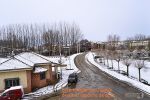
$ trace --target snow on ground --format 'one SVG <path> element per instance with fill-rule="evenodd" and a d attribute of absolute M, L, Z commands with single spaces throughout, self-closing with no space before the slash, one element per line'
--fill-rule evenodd
<path fill-rule="evenodd" d="M 87 54 L 85 58 L 94 65 L 96 66 L 103 71 L 118 79 L 125 82 L 129 83 L 134 86 L 148 93 L 150 93 L 150 86 L 146 85 L 142 83 L 137 80 L 132 80 L 134 79 L 128 78 L 128 77 L 118 73 L 109 69 L 106 68 L 108 67 L 101 65 L 94 60 L 94 55 L 96 55 L 91 52 Z M 148 69 L 143 68 L 142 70 L 141 68 L 141 74 L 143 79 L 146 79 L 146 81 L 150 82 L 149 77 L 150 73 L 150 69 L 146 70 Z M 129 73 L 129 75 L 134 75 L 132 76 L 138 77 L 138 72 L 137 68 L 135 68 L 133 64 L 130 66 Z M 120 64 L 120 69 L 126 71 L 126 67 L 121 63 Z M 118 69 L 117 64 L 118 63 L 114 61 L 114 68 L 117 69 Z M 145 64 L 149 65 L 150 63 L 148 62 Z M 109 62 L 110 66 L 111 66 L 110 60 Z"/>
<path fill-rule="evenodd" d="M 145 60 L 145 64 L 146 66 L 141 69 L 141 78 L 145 80 L 149 83 L 150 83 L 150 76 L 149 78 L 150 74 L 150 62 L 146 61 Z M 129 76 L 130 76 L 134 77 L 138 79 L 139 77 L 139 75 L 138 68 L 136 68 L 134 62 L 135 64 L 135 60 L 133 60 L 131 65 L 129 67 Z M 121 60 L 119 64 L 120 66 L 120 70 L 122 70 L 126 72 L 127 70 L 126 64 L 125 66 Z M 114 70 L 118 70 L 118 62 L 114 60 L 113 61 L 113 66 Z M 111 60 L 108 60 L 110 68 L 111 66 L 112 68 L 112 65 Z M 105 60 L 106 66 L 107 64 L 107 60 Z"/>
<path fill-rule="evenodd" d="M 144 66 L 141 70 L 141 78 L 145 80 L 149 83 L 150 83 L 150 76 L 149 78 L 150 74 L 150 62 L 146 61 L 145 62 L 145 68 Z M 129 76 L 131 76 L 138 79 L 139 77 L 139 75 L 138 68 L 136 68 L 134 62 L 135 64 L 135 60 L 132 60 L 132 63 L 129 67 Z M 127 71 L 127 67 L 124 65 L 122 61 L 121 60 L 119 64 L 120 66 L 120 70 L 122 70 L 126 72 Z M 113 60 L 113 68 L 114 70 L 118 70 L 118 65 L 117 61 Z M 112 65 L 111 60 L 108 60 L 110 68 L 111 66 L 112 68 Z M 107 64 L 107 60 L 105 60 L 106 66 Z"/>
<path fill-rule="evenodd" d="M 54 87 L 56 89 L 57 86 L 57 90 L 58 90 L 64 87 L 68 84 L 68 78 L 71 73 L 76 72 L 80 72 L 76 66 L 75 66 L 74 62 L 74 58 L 78 55 L 80 54 L 75 54 L 66 58 L 64 57 L 62 58 L 63 62 L 63 64 L 67 64 L 67 67 L 63 68 L 62 69 L 62 79 L 55 85 L 51 85 L 40 89 L 35 92 L 27 94 L 25 95 L 29 95 L 30 97 L 30 95 L 41 96 L 46 94 L 50 94 L 50 93 L 54 92 Z M 49 58 L 52 60 L 56 62 L 59 62 L 57 61 L 61 58 L 56 57 L 53 59 L 54 58 Z M 71 65 L 71 69 L 74 69 L 72 70 L 67 70 L 65 69 L 70 68 Z"/>

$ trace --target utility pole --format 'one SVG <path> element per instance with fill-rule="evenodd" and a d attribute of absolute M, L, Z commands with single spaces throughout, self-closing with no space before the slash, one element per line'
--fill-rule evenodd
<path fill-rule="evenodd" d="M 62 64 L 61 51 L 61 45 L 59 43 L 59 49 L 60 59 L 60 63 L 59 61 L 60 65 Z M 61 76 L 60 74 L 62 80 L 62 69 L 60 66 L 60 69 L 61 73 L 60 71 Z"/>
<path fill-rule="evenodd" d="M 77 53 L 79 53 L 78 48 L 79 47 L 77 42 Z"/>
<path fill-rule="evenodd" d="M 61 60 L 62 60 L 61 55 L 61 47 L 59 43 L 59 48 L 60 60 L 60 65 L 62 63 Z"/>
<path fill-rule="evenodd" d="M 77 53 L 80 53 L 80 41 L 79 44 L 79 52 Z"/>
<path fill-rule="evenodd" d="M 78 42 L 77 45 L 77 53 L 80 53 L 80 42 Z"/>
<path fill-rule="evenodd" d="M 69 54 L 68 58 L 70 67 L 69 69 L 67 68 L 66 70 L 73 70 L 71 67 L 70 56 L 70 47 L 71 47 L 69 42 Z"/>
<path fill-rule="evenodd" d="M 70 68 L 71 70 L 71 66 L 70 57 L 70 43 L 69 46 L 69 62 Z"/>

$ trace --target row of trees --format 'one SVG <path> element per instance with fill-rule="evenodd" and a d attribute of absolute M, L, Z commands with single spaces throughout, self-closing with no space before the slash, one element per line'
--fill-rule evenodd
<path fill-rule="evenodd" d="M 69 46 L 72 52 L 72 53 L 77 51 L 77 49 L 74 49 L 77 47 L 77 43 L 82 40 L 83 35 L 80 30 L 79 26 L 74 23 L 71 24 L 67 23 L 56 23 L 54 24 L 32 24 L 18 24 L 14 25 L 2 26 L 0 28 L 0 49 L 2 53 L 15 50 L 28 51 L 30 50 L 35 51 L 40 53 L 44 52 L 48 52 L 49 55 L 52 55 L 53 53 L 57 54 L 59 53 L 59 49 L 61 49 L 62 53 L 64 52 L 62 47 Z"/>
<path fill-rule="evenodd" d="M 109 46 L 108 44 L 106 49 L 109 50 L 110 53 L 109 54 L 110 57 L 109 58 L 113 64 L 112 58 L 118 62 L 118 70 L 120 70 L 119 63 L 122 59 L 123 64 L 126 65 L 127 69 L 127 76 L 129 76 L 129 67 L 132 63 L 132 59 L 130 59 L 134 57 L 130 57 L 134 55 L 133 53 L 135 53 L 137 57 L 140 52 L 140 55 L 141 56 L 143 49 L 145 54 L 147 51 L 147 55 L 148 54 L 148 50 L 150 50 L 150 36 L 147 36 L 143 34 L 136 34 L 135 36 L 127 38 L 124 42 L 125 43 L 118 46 L 123 46 L 123 49 L 117 50 L 117 46 L 115 45 L 116 43 L 117 45 L 120 40 L 120 36 L 116 35 L 110 35 L 108 36 L 108 40 Z M 135 67 L 137 67 L 139 71 L 139 81 L 141 80 L 141 76 L 140 72 L 141 68 L 143 68 L 145 66 L 144 59 L 136 59 L 134 63 Z M 133 47 L 132 42 L 133 44 L 135 40 L 136 42 L 137 43 L 135 47 Z M 148 41 L 148 44 L 144 44 L 144 41 Z M 108 59 L 107 55 L 104 56 Z M 141 57 L 138 57 L 141 58 L 145 56 L 143 56 Z M 133 52 L 135 51 L 138 53 Z M 131 51 L 131 55 L 130 53 Z"/>
<path fill-rule="evenodd" d="M 148 40 L 150 37 L 150 36 L 147 36 L 143 34 L 137 34 L 131 37 L 129 37 L 125 40 L 130 41 L 139 41 Z"/>
<path fill-rule="evenodd" d="M 93 49 L 102 49 L 115 50 L 117 49 L 122 50 L 127 49 L 131 51 L 134 51 L 136 49 L 145 49 L 150 51 L 150 36 L 147 36 L 143 34 L 137 34 L 134 36 L 126 38 L 128 39 L 122 40 L 121 40 L 119 35 L 115 34 L 111 35 L 113 34 L 109 35 L 108 34 L 107 40 L 106 42 L 96 43 L 93 44 Z"/>
<path fill-rule="evenodd" d="M 122 41 L 120 40 L 120 36 L 115 34 L 113 35 L 109 35 L 107 38 L 107 42 L 102 42 L 102 43 L 97 45 L 98 49 L 100 50 L 99 53 L 100 57 L 100 62 L 102 63 L 110 69 L 114 69 L 114 60 L 115 62 L 116 60 L 118 69 L 116 71 L 118 72 L 126 75 L 129 76 L 129 68 L 132 63 L 136 68 L 138 68 L 139 74 L 139 81 L 143 80 L 141 78 L 141 72 L 140 72 L 143 67 L 145 67 L 145 59 L 149 59 L 150 57 L 150 51 L 149 53 L 150 47 L 150 36 L 148 36 L 141 34 L 136 34 L 135 36 L 127 38 L 126 40 Z M 120 70 L 120 62 L 122 62 L 127 68 L 126 72 Z"/>
<path fill-rule="evenodd" d="M 121 72 L 120 68 L 120 64 L 121 60 L 122 62 L 127 68 L 127 69 L 126 73 L 122 72 L 125 74 L 128 76 L 129 76 L 129 66 L 132 64 L 136 65 L 134 66 L 138 68 L 139 72 L 139 81 L 141 81 L 141 75 L 140 71 L 144 66 L 145 68 L 145 64 L 144 60 L 135 60 L 134 64 L 133 61 L 134 60 L 129 58 L 131 57 L 125 56 L 127 57 L 123 57 L 123 53 L 125 53 L 120 51 L 115 50 L 117 51 L 106 50 L 104 51 L 100 51 L 100 54 L 99 54 L 101 58 L 101 62 L 105 65 L 110 69 L 114 69 L 114 62 L 115 60 L 118 64 L 118 69 L 117 70 L 120 74 Z M 109 62 L 110 60 L 111 64 Z"/>

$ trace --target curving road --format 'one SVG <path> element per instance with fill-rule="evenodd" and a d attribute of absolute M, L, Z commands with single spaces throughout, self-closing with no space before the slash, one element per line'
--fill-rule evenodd
<path fill-rule="evenodd" d="M 110 98 L 102 97 L 104 96 L 98 97 L 92 97 L 94 98 L 89 97 L 85 98 L 81 97 L 73 97 L 71 98 L 59 96 L 53 98 L 47 99 L 50 100 L 150 100 L 150 97 L 144 93 L 143 98 L 138 98 L 139 94 L 136 93 L 141 93 L 141 92 L 130 86 L 121 82 L 116 81 L 110 77 L 109 77 L 105 74 L 99 69 L 95 66 L 88 62 L 85 58 L 86 53 L 83 54 L 79 55 L 75 58 L 75 63 L 77 67 L 81 70 L 81 73 L 78 74 L 79 80 L 77 84 L 73 87 L 70 88 L 81 89 L 98 89 L 102 90 L 104 89 L 108 89 L 113 90 L 105 93 L 110 96 Z M 86 94 L 92 94 L 92 92 L 90 91 Z M 81 94 L 80 92 L 76 92 L 75 94 Z M 69 88 L 71 87 L 66 87 L 66 89 Z M 99 92 L 98 95 L 100 94 Z"/>

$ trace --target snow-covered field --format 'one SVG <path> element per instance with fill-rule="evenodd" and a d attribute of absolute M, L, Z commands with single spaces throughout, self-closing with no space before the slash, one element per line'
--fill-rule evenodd
<path fill-rule="evenodd" d="M 94 54 L 91 52 L 86 55 L 86 59 L 93 64 L 103 71 L 120 80 L 131 84 L 131 85 L 136 87 L 148 93 L 150 93 L 150 86 L 146 85 L 142 83 L 137 80 L 136 80 L 129 78 L 128 77 L 118 73 L 109 69 L 107 69 L 107 67 L 103 65 L 101 65 L 94 60 L 94 55 L 96 54 Z M 149 78 L 150 72 L 150 62 L 146 62 L 146 68 L 141 69 L 141 77 L 150 83 L 150 76 Z M 134 64 L 132 64 L 129 68 L 129 75 L 132 76 L 139 78 L 138 77 L 138 70 L 135 66 L 134 68 Z M 126 71 L 126 66 L 122 64 L 124 63 L 120 62 L 120 69 Z M 112 61 L 114 62 L 114 69 L 116 69 L 117 71 L 118 67 L 117 63 L 116 61 Z M 111 66 L 111 62 L 109 61 L 110 66 Z"/>
<path fill-rule="evenodd" d="M 75 55 L 70 55 L 72 56 L 65 58 L 66 57 L 62 57 L 62 60 L 63 64 L 67 64 L 67 67 L 62 68 L 62 79 L 55 85 L 51 85 L 40 89 L 32 93 L 26 94 L 27 95 L 32 96 L 30 95 L 38 96 L 36 97 L 40 96 L 52 93 L 52 91 L 53 93 L 55 88 L 55 91 L 57 87 L 57 91 L 58 90 L 66 86 L 68 82 L 67 79 L 68 81 L 68 77 L 71 73 L 76 72 L 80 72 L 77 67 L 76 67 L 74 63 L 74 58 L 79 54 L 73 54 Z M 50 60 L 55 62 L 59 62 L 57 61 L 61 59 L 58 57 L 50 57 Z M 67 70 L 65 69 L 70 68 L 71 65 L 71 69 L 74 69 L 72 70 Z"/>

